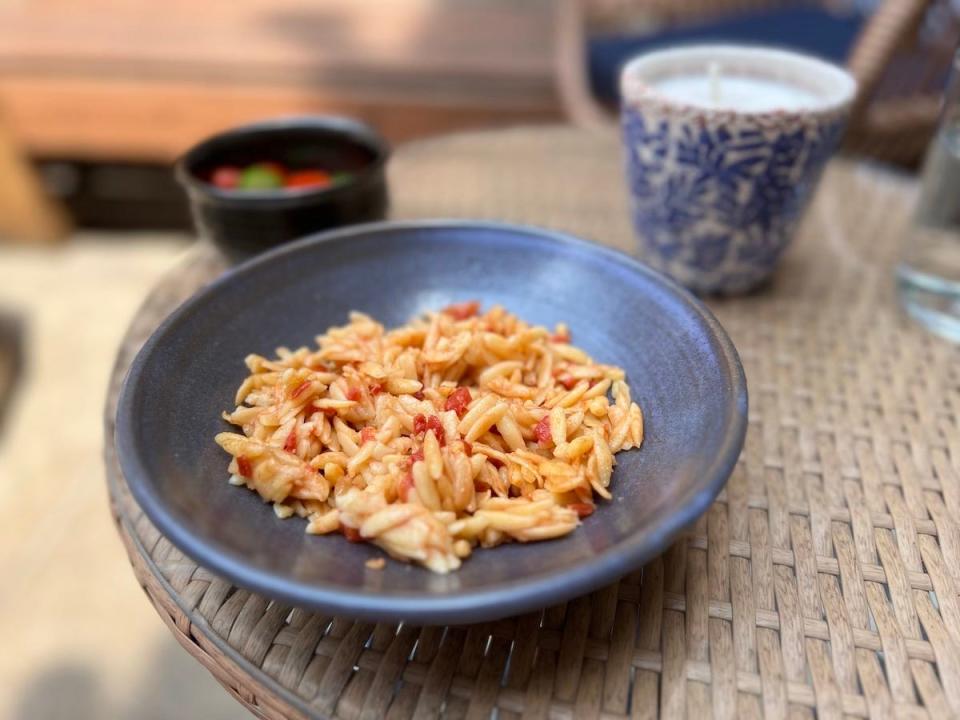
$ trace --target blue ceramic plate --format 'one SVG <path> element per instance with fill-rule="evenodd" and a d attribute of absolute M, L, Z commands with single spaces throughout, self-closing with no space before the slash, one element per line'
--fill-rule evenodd
<path fill-rule="evenodd" d="M 554 604 L 618 579 L 664 549 L 673 537 L 706 510 L 732 471 L 745 437 L 747 402 L 745 378 L 734 346 L 710 312 L 687 292 L 627 256 L 578 239 L 539 229 L 479 222 L 437 221 L 366 225 L 308 238 L 251 260 L 205 288 L 173 313 L 156 331 L 135 359 L 121 392 L 117 422 L 117 443 L 121 465 L 134 495 L 161 532 L 198 563 L 244 587 L 293 604 L 361 618 L 435 624 L 477 622 Z M 645 416 L 646 436 L 642 449 L 619 453 L 611 487 L 615 500 L 606 502 L 573 533 L 559 540 L 476 551 L 457 572 L 444 576 L 389 559 L 384 570 L 366 569 L 364 561 L 383 553 L 373 545 L 348 543 L 342 536 L 306 536 L 302 519 L 281 520 L 253 493 L 227 484 L 227 457 L 212 439 L 228 425 L 220 418 L 247 372 L 241 360 L 249 353 L 271 354 L 277 346 L 311 344 L 315 335 L 344 322 L 352 308 L 366 312 L 389 326 L 404 323 L 413 315 L 466 299 L 501 304 L 529 321 L 550 326 L 559 321 L 568 322 L 575 342 L 599 361 L 622 366 Z"/>

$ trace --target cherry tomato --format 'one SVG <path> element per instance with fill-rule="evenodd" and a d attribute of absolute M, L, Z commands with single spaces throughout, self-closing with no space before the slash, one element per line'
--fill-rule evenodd
<path fill-rule="evenodd" d="M 595 508 L 594 504 L 588 503 L 577 502 L 575 503 L 570 503 L 567 507 L 577 513 L 578 517 L 583 518 L 587 517 L 594 512 Z"/>
<path fill-rule="evenodd" d="M 447 397 L 444 407 L 447 411 L 451 410 L 455 411 L 458 417 L 462 417 L 466 412 L 467 407 L 472 399 L 469 389 L 465 387 L 458 387 L 451 395 Z"/>
<path fill-rule="evenodd" d="M 298 399 L 304 392 L 311 388 L 312 384 L 310 380 L 304 380 L 294 389 L 290 396 L 291 399 L 294 400 Z"/>
<path fill-rule="evenodd" d="M 221 189 L 233 189 L 237 188 L 241 177 L 241 172 L 239 168 L 231 166 L 220 166 L 215 169 L 211 175 L 210 180 L 211 184 Z"/>
<path fill-rule="evenodd" d="M 426 416 L 422 414 L 417 414 L 414 418 L 414 434 L 418 435 L 432 429 L 440 444 L 444 444 L 445 436 L 443 426 L 440 420 L 436 415 Z"/>
<path fill-rule="evenodd" d="M 443 426 L 438 416 L 434 415 L 428 418 L 427 428 L 433 430 L 435 435 L 438 440 L 439 444 L 443 445 L 445 442 L 445 435 Z"/>
<path fill-rule="evenodd" d="M 275 189 L 283 187 L 284 180 L 281 167 L 273 163 L 258 163 L 245 168 L 240 176 L 239 185 L 240 189 Z"/>
<path fill-rule="evenodd" d="M 356 529 L 342 524 L 342 533 L 349 542 L 356 543 L 363 542 L 363 538 L 358 529 Z"/>
<path fill-rule="evenodd" d="M 474 316 L 478 313 L 480 306 L 480 301 L 473 300 L 450 305 L 442 310 L 443 313 L 452 317 L 456 320 L 464 320 Z"/>
<path fill-rule="evenodd" d="M 427 428 L 427 419 L 425 415 L 421 414 L 417 414 L 414 418 L 414 422 L 413 426 L 415 434 L 420 434 L 425 432 Z"/>
<path fill-rule="evenodd" d="M 552 437 L 549 422 L 549 416 L 544 416 L 534 427 L 534 434 L 536 438 L 541 445 L 545 445 L 552 441 Z"/>
<path fill-rule="evenodd" d="M 333 182 L 330 174 L 322 170 L 316 169 L 300 170 L 289 173 L 286 177 L 283 186 L 286 188 L 321 188 L 330 186 Z"/>
<path fill-rule="evenodd" d="M 414 486 L 414 480 L 411 472 L 407 472 L 399 482 L 397 488 L 397 492 L 398 496 L 402 501 L 406 502 L 410 491 Z"/>

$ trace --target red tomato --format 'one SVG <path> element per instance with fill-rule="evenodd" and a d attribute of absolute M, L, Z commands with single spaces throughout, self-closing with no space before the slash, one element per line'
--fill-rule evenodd
<path fill-rule="evenodd" d="M 480 301 L 473 300 L 450 305 L 442 310 L 443 313 L 452 317 L 456 320 L 463 320 L 474 316 L 478 313 L 480 306 Z"/>
<path fill-rule="evenodd" d="M 562 385 L 568 390 L 574 389 L 572 388 L 576 386 L 578 380 L 571 375 L 567 373 L 563 373 L 556 378 L 558 382 Z"/>
<path fill-rule="evenodd" d="M 370 384 L 368 388 L 371 395 L 376 396 L 382 392 L 382 386 L 379 382 L 375 382 Z"/>
<path fill-rule="evenodd" d="M 284 450 L 292 453 L 296 451 L 297 445 L 297 436 L 295 428 L 290 431 L 287 437 L 284 446 Z"/>
<path fill-rule="evenodd" d="M 315 169 L 310 169 L 306 170 L 299 170 L 290 172 L 286 177 L 284 183 L 284 188 L 321 188 L 326 187 L 332 184 L 331 175 L 323 170 Z"/>
<path fill-rule="evenodd" d="M 468 456 L 473 454 L 473 448 L 472 443 L 466 440 L 463 440 L 464 449 Z"/>
<path fill-rule="evenodd" d="M 438 416 L 434 415 L 428 417 L 418 413 L 414 418 L 414 434 L 418 435 L 424 433 L 432 429 L 441 445 L 445 443 L 445 436 L 443 426 Z"/>
<path fill-rule="evenodd" d="M 410 489 L 413 489 L 414 483 L 412 473 L 408 471 L 399 482 L 397 488 L 397 494 L 399 498 L 405 502 L 407 501 Z"/>
<path fill-rule="evenodd" d="M 210 182 L 215 186 L 221 189 L 234 189 L 238 187 L 240 179 L 241 173 L 239 168 L 231 166 L 220 166 L 215 169 L 211 175 Z"/>
<path fill-rule="evenodd" d="M 375 440 L 376 431 L 374 427 L 365 427 L 360 431 L 361 444 Z"/>
<path fill-rule="evenodd" d="M 249 459 L 243 456 L 236 457 L 239 474 L 244 477 L 251 478 L 252 476 L 252 467 Z"/>
<path fill-rule="evenodd" d="M 544 416 L 534 427 L 534 434 L 536 438 L 541 445 L 545 445 L 552 441 L 552 437 L 549 422 L 549 416 Z"/>
<path fill-rule="evenodd" d="M 451 410 L 455 411 L 459 418 L 466 414 L 467 407 L 472 400 L 471 394 L 468 388 L 464 387 L 458 387 L 446 400 L 444 407 L 447 411 Z"/>
<path fill-rule="evenodd" d="M 578 503 L 571 503 L 566 506 L 570 509 L 575 511 L 581 519 L 590 515 L 594 512 L 595 508 L 594 504 L 577 502 Z"/>
<path fill-rule="evenodd" d="M 291 394 L 291 399 L 295 400 L 301 396 L 311 385 L 311 381 L 305 380 L 296 387 Z"/>
<path fill-rule="evenodd" d="M 413 429 L 415 434 L 420 434 L 425 432 L 427 428 L 427 421 L 426 417 L 422 414 L 417 414 L 414 418 Z"/>
<path fill-rule="evenodd" d="M 357 543 L 363 542 L 363 538 L 358 530 L 342 524 L 341 528 L 344 536 L 349 542 Z"/>
<path fill-rule="evenodd" d="M 422 391 L 418 391 L 413 394 L 413 397 L 418 400 L 423 400 L 425 396 L 423 392 Z"/>
<path fill-rule="evenodd" d="M 408 463 L 411 467 L 415 462 L 424 460 L 424 455 L 422 449 L 420 449 L 410 455 L 408 459 Z"/>
<path fill-rule="evenodd" d="M 362 393 L 360 389 L 355 386 L 350 385 L 346 392 L 346 399 L 353 401 L 358 401 L 362 398 Z"/>

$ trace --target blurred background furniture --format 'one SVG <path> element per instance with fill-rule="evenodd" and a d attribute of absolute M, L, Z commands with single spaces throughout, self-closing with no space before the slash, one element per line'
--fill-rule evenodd
<path fill-rule="evenodd" d="M 116 461 L 112 430 L 117 390 L 133 354 L 168 311 L 223 269 L 223 259 L 201 245 L 155 289 L 131 325 L 114 368 L 105 416 L 107 473 L 116 521 L 138 580 L 175 639 L 243 704 L 262 719 L 560 718 L 622 720 L 637 718 L 943 718 L 960 716 L 959 524 L 960 520 L 960 351 L 900 317 L 891 279 L 915 196 L 916 182 L 868 164 L 840 161 L 830 164 L 810 213 L 770 285 L 748 296 L 708 301 L 738 347 L 750 384 L 750 417 L 745 449 L 729 482 L 708 513 L 664 554 L 612 585 L 572 601 L 497 622 L 449 628 L 362 622 L 286 605 L 244 590 L 198 566 L 159 534 L 132 499 Z M 575 233 L 627 251 L 634 246 L 620 164 L 621 146 L 615 130 L 587 131 L 562 127 L 533 127 L 449 136 L 400 147 L 389 170 L 396 217 L 478 217 L 531 223 Z"/>
<path fill-rule="evenodd" d="M 553 81 L 553 3 L 549 0 L 454 2 L 423 0 L 234 0 L 149 2 L 145 0 L 24 0 L 0 3 L 0 105 L 6 106 L 10 127 L 28 153 L 34 157 L 168 162 L 201 138 L 226 127 L 269 116 L 312 112 L 352 114 L 374 123 L 392 142 L 462 128 L 559 118 L 562 111 Z"/>
<path fill-rule="evenodd" d="M 860 83 L 859 99 L 852 116 L 846 140 L 847 150 L 897 164 L 915 165 L 921 157 L 936 125 L 941 92 L 960 36 L 960 18 L 956 4 L 945 0 L 869 0 L 857 2 L 838 0 L 679 0 L 564 0 L 558 19 L 558 77 L 567 112 L 577 123 L 587 125 L 609 122 L 618 101 L 617 79 L 620 66 L 629 57 L 641 51 L 677 43 L 720 41 L 753 42 L 786 46 L 847 64 Z"/>
<path fill-rule="evenodd" d="M 378 127 L 391 143 L 457 129 L 560 119 L 563 111 L 554 77 L 554 3 L 550 0 L 460 2 L 456 0 L 233 0 L 150 2 L 143 0 L 0 0 L 0 102 L 17 155 L 38 161 L 48 193 L 62 200 L 78 225 L 101 228 L 186 228 L 190 222 L 185 203 L 167 168 L 173 159 L 199 140 L 221 129 L 266 117 L 308 113 L 355 115 Z M 16 192 L 29 193 L 30 181 L 23 181 Z"/>
<path fill-rule="evenodd" d="M 725 40 L 783 44 L 849 63 L 865 90 L 846 139 L 850 151 L 909 166 L 917 163 L 934 127 L 941 87 L 960 34 L 955 3 L 948 0 L 481 0 L 219 0 L 201 3 L 179 0 L 160 4 L 139 0 L 0 0 L 0 167 L 6 180 L 0 223 L 30 226 L 0 234 L 45 237 L 59 234 L 62 214 L 43 200 L 23 161 L 37 163 L 47 195 L 61 201 L 77 226 L 104 228 L 187 228 L 189 219 L 185 203 L 168 170 L 170 161 L 201 138 L 223 128 L 263 117 L 300 113 L 345 113 L 373 123 L 392 143 L 455 130 L 569 118 L 580 124 L 610 123 L 617 100 L 616 79 L 621 62 L 637 52 L 675 42 Z"/>
<path fill-rule="evenodd" d="M 847 63 L 861 81 L 863 101 L 850 128 L 850 148 L 900 162 L 915 160 L 929 136 L 950 57 L 960 39 L 956 5 L 947 0 L 545 0 L 465 2 L 461 0 L 262 0 L 154 3 L 113 0 L 26 0 L 0 4 L 0 105 L 4 105 L 10 130 L 30 157 L 167 162 L 202 137 L 222 128 L 265 116 L 303 112 L 337 112 L 357 115 L 377 125 L 392 142 L 464 128 L 557 119 L 565 112 L 578 121 L 595 121 L 617 101 L 616 76 L 622 61 L 639 51 L 679 42 L 725 40 L 781 44 Z"/>
<path fill-rule="evenodd" d="M 45 243 L 63 239 L 69 231 L 69 224 L 63 210 L 58 203 L 46 195 L 36 172 L 20 144 L 6 124 L 0 106 L 0 239 L 8 238 L 19 241 Z"/>

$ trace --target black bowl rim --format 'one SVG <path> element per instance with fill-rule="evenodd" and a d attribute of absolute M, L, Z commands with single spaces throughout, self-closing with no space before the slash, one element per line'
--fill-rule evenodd
<path fill-rule="evenodd" d="M 351 117 L 335 115 L 296 115 L 268 119 L 233 127 L 207 137 L 190 148 L 175 161 L 174 170 L 177 181 L 190 192 L 208 202 L 249 209 L 272 209 L 302 204 L 305 199 L 344 195 L 372 182 L 382 181 L 383 170 L 391 154 L 391 148 L 384 138 L 370 125 Z M 353 175 L 347 182 L 321 188 L 271 189 L 238 191 L 221 189 L 199 178 L 191 169 L 198 156 L 220 142 L 240 140 L 251 135 L 286 131 L 293 129 L 318 130 L 337 133 L 368 148 L 374 155 L 373 160 Z"/>
<path fill-rule="evenodd" d="M 560 232 L 532 226 L 498 222 L 454 219 L 373 222 L 307 236 L 255 257 L 223 274 L 185 301 L 160 324 L 134 358 L 120 389 L 114 439 L 122 472 L 136 501 L 161 533 L 197 563 L 247 589 L 284 602 L 355 618 L 376 621 L 410 621 L 430 625 L 488 621 L 544 607 L 579 596 L 616 580 L 665 550 L 672 540 L 707 510 L 732 473 L 743 446 L 747 428 L 748 393 L 745 374 L 738 354 L 728 335 L 710 310 L 679 284 L 622 252 Z M 275 258 L 324 243 L 349 241 L 353 236 L 425 229 L 475 229 L 531 235 L 626 264 L 690 308 L 717 341 L 721 351 L 718 359 L 728 379 L 725 425 L 728 431 L 714 461 L 704 473 L 702 482 L 682 497 L 673 513 L 666 513 L 643 533 L 637 533 L 582 564 L 530 580 L 523 578 L 487 589 L 440 596 L 414 594 L 399 596 L 361 590 L 344 590 L 307 583 L 250 566 L 243 558 L 222 553 L 173 514 L 150 481 L 134 440 L 134 396 L 147 360 L 166 335 L 192 308 L 227 284 L 240 281 Z"/>

